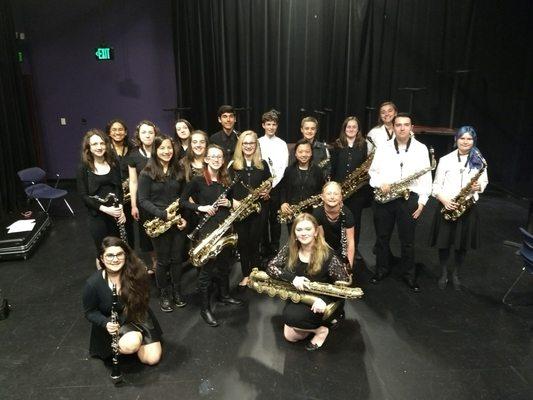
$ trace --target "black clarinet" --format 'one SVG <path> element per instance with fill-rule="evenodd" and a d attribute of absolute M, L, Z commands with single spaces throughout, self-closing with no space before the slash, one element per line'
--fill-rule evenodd
<path fill-rule="evenodd" d="M 191 240 L 193 240 L 197 234 L 200 230 L 211 217 L 212 216 L 207 213 L 205 215 L 192 232 L 186 236 Z M 235 178 L 230 184 L 229 186 L 225 188 L 225 189 L 215 201 L 215 202 L 211 204 L 211 207 L 218 208 L 216 205 L 219 200 L 225 197 L 228 192 L 240 179 L 240 175 L 238 173 Z"/>
<path fill-rule="evenodd" d="M 112 334 L 112 341 L 111 345 L 113 354 L 112 359 L 112 369 L 110 377 L 114 384 L 119 384 L 122 380 L 122 375 L 119 362 L 119 330 Z M 112 284 L 112 297 L 111 320 L 111 324 L 118 324 L 118 295 L 117 291 L 116 284 Z"/>
<path fill-rule="evenodd" d="M 102 199 L 102 198 L 96 195 L 90 197 L 96 200 L 105 205 L 106 204 L 111 201 L 113 206 L 118 208 L 121 205 L 117 196 L 113 193 L 108 193 L 106 197 Z M 128 239 L 125 224 L 119 222 L 117 217 L 116 219 L 117 227 L 118 227 L 119 233 L 121 240 L 127 243 L 128 243 Z"/>

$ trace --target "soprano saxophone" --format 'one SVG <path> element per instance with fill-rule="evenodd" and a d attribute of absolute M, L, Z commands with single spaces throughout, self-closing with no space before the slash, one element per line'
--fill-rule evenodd
<path fill-rule="evenodd" d="M 231 212 L 229 216 L 214 230 L 189 251 L 190 260 L 194 266 L 199 267 L 203 265 L 210 259 L 214 258 L 227 246 L 233 246 L 237 243 L 238 235 L 235 233 L 225 235 L 235 221 L 239 221 L 247 217 L 253 212 L 259 212 L 260 208 L 258 201 L 261 193 L 271 185 L 272 177 L 264 181 L 246 197 L 242 200 L 237 208 Z"/>
<path fill-rule="evenodd" d="M 448 210 L 444 207 L 441 208 L 441 212 L 445 220 L 455 221 L 461 217 L 467 210 L 471 208 L 476 201 L 472 195 L 472 188 L 474 184 L 480 177 L 486 168 L 487 164 L 485 160 L 481 158 L 483 165 L 475 175 L 471 179 L 467 185 L 460 191 L 458 195 L 454 197 L 451 201 L 457 203 L 457 207 L 452 210 Z"/>
<path fill-rule="evenodd" d="M 163 233 L 170 229 L 174 224 L 180 224 L 182 218 L 180 214 L 176 214 L 179 208 L 179 199 L 177 199 L 168 206 L 165 210 L 168 214 L 174 215 L 170 220 L 166 221 L 161 219 L 157 217 L 150 220 L 145 221 L 143 225 L 147 235 L 152 238 L 158 237 Z"/>
<path fill-rule="evenodd" d="M 374 188 L 374 197 L 377 202 L 382 203 L 387 203 L 402 197 L 406 200 L 409 198 L 410 193 L 409 186 L 412 182 L 428 172 L 434 170 L 436 167 L 436 161 L 434 157 L 434 151 L 431 146 L 429 150 L 431 158 L 431 165 L 423 169 L 412 174 L 401 180 L 390 185 L 390 190 L 386 193 L 381 190 L 381 188 Z"/>
<path fill-rule="evenodd" d="M 363 295 L 363 291 L 359 288 L 348 287 L 344 285 L 330 284 L 310 281 L 304 283 L 304 291 L 297 290 L 292 284 L 279 280 L 271 278 L 266 272 L 253 267 L 248 284 L 248 287 L 259 293 L 265 293 L 271 297 L 277 296 L 284 300 L 289 299 L 295 303 L 301 302 L 311 307 L 318 297 L 312 294 L 324 295 L 345 299 L 360 299 Z M 340 305 L 340 301 L 334 301 L 327 305 L 323 315 L 323 320 L 328 320 Z"/>

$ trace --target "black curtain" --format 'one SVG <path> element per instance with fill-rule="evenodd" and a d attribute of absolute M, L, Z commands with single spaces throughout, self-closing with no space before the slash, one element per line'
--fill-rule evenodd
<path fill-rule="evenodd" d="M 22 188 L 17 175 L 18 170 L 34 165 L 36 160 L 35 151 L 29 119 L 23 81 L 17 56 L 17 50 L 15 32 L 10 3 L 8 0 L 0 0 L 0 128 L 1 136 L 0 157 L 0 215 L 17 208 L 17 199 L 21 198 Z"/>
<path fill-rule="evenodd" d="M 216 119 L 216 110 L 222 103 L 249 110 L 239 112 L 239 129 L 251 128 L 261 134 L 260 119 L 262 113 L 272 108 L 281 111 L 280 137 L 292 142 L 299 138 L 299 122 L 304 115 L 319 116 L 321 140 L 331 141 L 337 136 L 342 120 L 348 115 L 358 115 L 365 130 L 374 125 L 377 117 L 375 109 L 382 101 L 393 100 L 403 112 L 409 108 L 409 93 L 398 88 L 426 87 L 416 94 L 412 110 L 417 124 L 446 127 L 449 123 L 452 91 L 456 78 L 457 92 L 454 126 L 474 125 L 480 134 L 479 146 L 489 161 L 491 178 L 512 185 L 524 182 L 533 183 L 529 158 L 533 146 L 526 135 L 531 127 L 531 113 L 527 109 L 531 99 L 532 52 L 526 38 L 531 39 L 530 18 L 533 4 L 530 0 L 503 1 L 459 0 L 452 1 L 398 0 L 173 0 L 173 13 L 178 105 L 193 107 L 187 115 L 195 127 L 205 129 L 210 133 L 219 129 Z"/>

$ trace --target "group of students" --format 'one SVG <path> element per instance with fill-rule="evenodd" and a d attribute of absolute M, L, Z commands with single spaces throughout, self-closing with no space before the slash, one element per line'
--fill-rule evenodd
<path fill-rule="evenodd" d="M 199 243 L 221 224 L 249 193 L 270 179 L 271 183 L 260 194 L 262 211 L 234 224 L 243 277 L 238 287 L 247 287 L 252 268 L 261 265 L 261 254 L 269 259 L 267 271 L 273 278 L 289 282 L 297 289 L 302 289 L 306 280 L 332 283 L 345 279 L 352 273 L 357 254 L 362 210 L 372 204 L 376 237 L 376 268 L 370 282 L 376 285 L 389 274 L 395 262 L 389 244 L 393 230 L 397 226 L 401 247 L 401 273 L 412 292 L 419 292 L 414 263 L 415 226 L 431 193 L 449 211 L 460 206 L 452 200 L 466 185 L 471 184 L 471 194 L 476 200 L 487 184 L 486 168 L 477 176 L 484 163 L 476 144 L 476 131 L 470 126 L 460 128 L 455 136 L 456 149 L 441 159 L 432 183 L 428 150 L 412 133 L 413 124 L 410 115 L 399 113 L 392 101 L 380 105 L 379 125 L 363 137 L 358 118 L 351 116 L 344 119 L 339 136 L 331 147 L 317 140 L 318 121 L 311 117 L 303 118 L 301 125 L 302 139 L 297 141 L 290 156 L 287 143 L 276 135 L 279 122 L 278 112 L 270 111 L 262 115 L 263 137 L 250 130 L 240 133 L 235 130 L 236 115 L 232 106 L 221 106 L 217 117 L 223 129 L 210 137 L 205 132 L 193 129 L 187 120 L 177 120 L 175 138 L 163 135 L 151 121 L 140 121 L 135 132 L 136 148 L 129 147 L 126 124 L 119 120 L 110 120 L 105 132 L 95 129 L 88 131 L 82 142 L 82 160 L 78 172 L 78 189 L 88 208 L 88 227 L 96 245 L 98 270 L 87 282 L 84 294 L 85 314 L 94 327 L 91 337 L 91 354 L 104 357 L 103 338 L 121 329 L 120 350 L 124 353 L 138 352 L 141 361 L 152 364 L 161 357 L 160 327 L 148 306 L 147 294 L 134 296 L 147 288 L 147 275 L 133 250 L 133 220 L 138 220 L 140 251 L 152 253 L 152 261 L 148 273 L 155 269 L 155 280 L 160 293 L 160 307 L 165 313 L 186 305 L 181 288 L 181 277 L 189 249 Z M 450 249 L 454 246 L 456 258 L 451 277 L 454 288 L 460 290 L 459 271 L 468 249 L 477 248 L 479 231 L 478 213 L 475 205 L 456 221 L 445 220 L 438 206 L 433 220 L 430 244 L 438 248 L 442 273 L 437 285 L 444 290 L 448 284 Z M 288 302 L 284 310 L 284 337 L 291 342 L 310 337 L 305 349 L 314 351 L 322 346 L 330 330 L 343 316 L 342 306 L 327 322 L 320 317 L 330 299 L 320 295 L 312 306 Z M 218 323 L 211 307 L 213 293 L 224 304 L 239 306 L 244 302 L 230 294 L 229 273 L 234 260 L 230 246 L 224 248 L 198 269 L 198 287 L 201 297 L 201 316 L 208 325 L 217 327 Z M 321 206 L 302 209 L 287 225 L 289 233 L 288 243 L 279 250 L 281 225 L 278 221 L 278 211 L 290 211 L 292 206 L 315 195 L 321 195 Z M 369 185 L 364 185 L 347 198 L 343 198 L 341 183 L 371 155 Z M 384 203 L 372 201 L 372 189 L 387 193 L 400 181 L 424 169 L 426 173 L 407 183 L 409 195 Z M 176 212 L 181 215 L 176 224 L 156 238 L 148 238 L 142 227 L 144 221 L 157 217 L 164 221 L 176 219 Z M 118 282 L 122 311 L 121 326 L 109 324 L 111 284 Z M 122 201 L 126 178 L 131 201 L 123 206 L 104 204 L 101 199 L 114 192 Z M 119 224 L 126 224 L 127 241 L 115 238 Z M 178 199 L 179 210 L 169 211 L 167 207 Z"/>

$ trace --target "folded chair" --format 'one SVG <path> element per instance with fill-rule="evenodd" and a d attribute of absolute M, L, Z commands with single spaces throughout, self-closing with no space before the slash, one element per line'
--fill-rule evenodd
<path fill-rule="evenodd" d="M 59 174 L 55 174 L 57 178 L 54 187 L 44 183 L 46 180 L 46 172 L 40 168 L 36 167 L 32 167 L 16 172 L 25 187 L 25 193 L 29 199 L 35 199 L 44 212 L 48 213 L 52 200 L 55 199 L 62 198 L 72 215 L 75 215 L 70 205 L 65 198 L 68 191 L 56 188 L 59 182 Z M 48 199 L 48 204 L 45 210 L 43 206 L 40 199 Z"/>
<path fill-rule="evenodd" d="M 507 305 L 513 305 L 506 302 L 506 299 L 526 271 L 533 276 L 533 235 L 524 229 L 523 228 L 519 228 L 522 235 L 522 244 L 520 248 L 518 254 L 522 257 L 523 265 L 522 270 L 514 282 L 506 293 L 502 299 L 502 302 Z"/>

